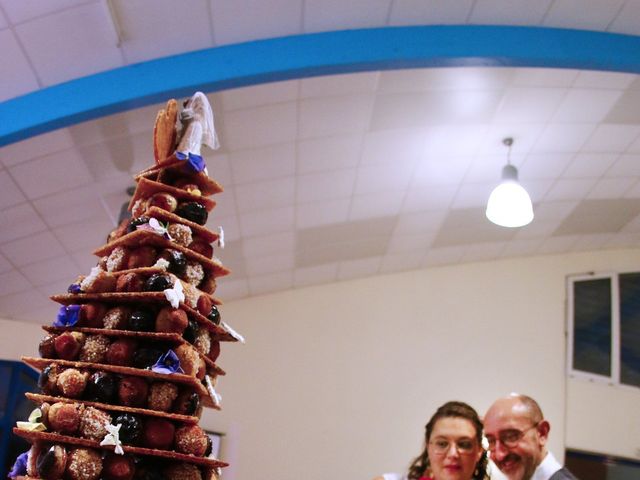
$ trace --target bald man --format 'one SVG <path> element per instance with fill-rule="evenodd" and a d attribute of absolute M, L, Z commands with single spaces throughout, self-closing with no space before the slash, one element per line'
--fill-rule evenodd
<path fill-rule="evenodd" d="M 547 442 L 550 429 L 550 424 L 544 418 L 541 410 L 537 402 L 528 396 L 517 394 L 512 394 L 495 401 L 484 416 L 484 432 L 489 444 L 491 458 L 505 476 L 510 480 L 578 480 L 567 469 L 563 467 L 547 449 Z"/>

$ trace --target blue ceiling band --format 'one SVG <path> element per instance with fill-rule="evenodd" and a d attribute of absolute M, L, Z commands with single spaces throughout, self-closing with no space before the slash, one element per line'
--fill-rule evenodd
<path fill-rule="evenodd" d="M 464 66 L 565 68 L 640 73 L 640 37 L 591 31 L 529 27 L 493 26 L 419 26 L 350 30 L 291 36 L 230 45 L 196 51 L 131 65 L 84 77 L 43 89 L 0 103 L 0 146 L 81 122 L 175 98 L 190 96 L 196 90 L 209 92 L 282 80 L 334 74 L 393 69 Z"/>

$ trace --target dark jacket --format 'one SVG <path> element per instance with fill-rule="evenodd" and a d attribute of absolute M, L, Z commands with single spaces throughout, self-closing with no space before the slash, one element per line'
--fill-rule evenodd
<path fill-rule="evenodd" d="M 563 469 L 559 470 L 551 476 L 549 480 L 578 480 L 570 471 L 565 468 L 561 468 Z"/>

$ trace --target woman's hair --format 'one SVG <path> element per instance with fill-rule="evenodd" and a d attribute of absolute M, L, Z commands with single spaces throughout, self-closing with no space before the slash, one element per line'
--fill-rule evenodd
<path fill-rule="evenodd" d="M 482 445 L 483 425 L 476 411 L 466 403 L 457 401 L 450 401 L 438 408 L 425 427 L 425 445 L 421 454 L 411 463 L 408 473 L 409 480 L 417 480 L 425 474 L 430 465 L 428 455 L 428 445 L 434 427 L 437 421 L 443 418 L 461 418 L 469 420 L 474 426 L 476 433 L 475 438 L 479 445 Z M 477 465 L 476 471 L 471 480 L 481 480 L 488 478 L 487 474 L 488 460 L 486 451 L 484 451 Z"/>

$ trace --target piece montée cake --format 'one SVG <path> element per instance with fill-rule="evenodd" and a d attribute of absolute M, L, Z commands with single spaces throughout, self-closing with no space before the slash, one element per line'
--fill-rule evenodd
<path fill-rule="evenodd" d="M 153 137 L 155 164 L 135 176 L 136 188 L 129 207 L 132 215 L 108 235 L 107 243 L 94 252 L 100 259 L 88 275 L 80 277 L 70 285 L 67 293 L 51 297 L 61 305 L 53 325 L 43 327 L 46 333 L 39 345 L 40 358 L 24 357 L 24 362 L 40 371 L 39 392 L 25 394 L 37 406 L 27 420 L 19 422 L 13 433 L 29 440 L 33 446 L 18 458 L 9 477 L 48 480 L 215 480 L 226 464 L 211 455 L 211 439 L 198 424 L 204 406 L 220 410 L 220 397 L 215 388 L 217 379 L 226 373 L 216 364 L 220 351 L 220 342 L 245 342 L 242 337 L 220 318 L 220 300 L 214 296 L 217 279 L 230 273 L 214 254 L 214 248 L 224 248 L 224 230 L 213 231 L 204 226 L 216 204 L 211 197 L 223 188 L 210 177 L 201 153 L 202 145 L 218 148 L 212 109 L 204 93 L 196 92 L 181 108 L 173 99 L 157 115 Z"/>

